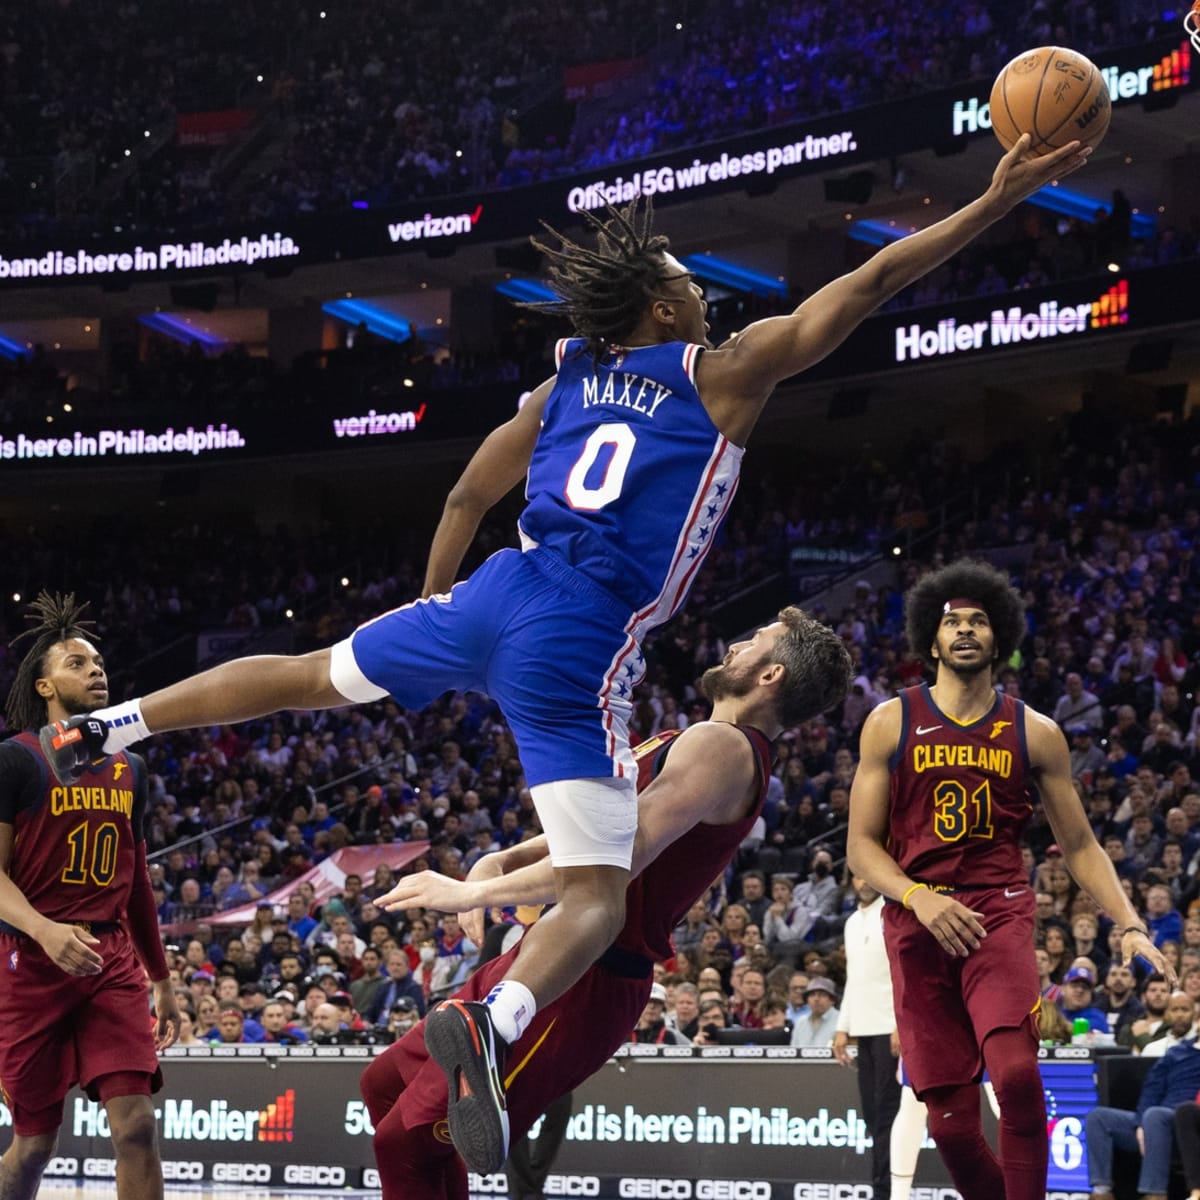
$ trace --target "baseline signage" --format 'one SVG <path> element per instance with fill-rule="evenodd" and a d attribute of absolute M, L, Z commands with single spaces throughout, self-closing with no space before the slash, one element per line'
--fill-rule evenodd
<path fill-rule="evenodd" d="M 835 1063 L 828 1051 L 798 1051 L 788 1048 L 728 1047 L 669 1055 L 654 1047 L 627 1048 L 574 1094 L 574 1111 L 545 1193 L 555 1196 L 658 1200 L 870 1200 L 869 1136 L 860 1113 L 854 1074 Z M 372 1125 L 357 1082 L 375 1047 L 231 1047 L 168 1050 L 164 1064 L 165 1089 L 154 1099 L 165 1179 L 174 1182 L 229 1183 L 259 1187 L 379 1188 L 372 1156 Z M 1082 1116 L 1098 1102 L 1093 1057 L 1087 1049 L 1063 1048 L 1042 1059 L 1051 1142 L 1048 1200 L 1084 1200 L 1088 1194 Z M 77 1092 L 68 1095 L 57 1154 L 46 1171 L 49 1178 L 113 1179 L 115 1174 L 107 1115 L 102 1107 Z M 928 1138 L 918 1166 L 914 1200 L 959 1200 Z M 507 1178 L 501 1173 L 469 1179 L 472 1194 L 508 1196 Z M 11 1113 L 0 1105 L 0 1152 L 11 1141 Z"/>
<path fill-rule="evenodd" d="M 267 226 L 239 227 L 174 238 L 101 237 L 89 243 L 51 241 L 0 249 L 0 287 L 62 282 L 132 282 L 148 279 L 177 279 L 261 269 L 284 271 L 297 266 L 423 250 L 441 254 L 462 245 L 524 237 L 538 231 L 537 218 L 561 223 L 605 205 L 652 194 L 659 204 L 676 203 L 738 189 L 769 189 L 782 180 L 944 145 L 957 138 L 984 134 L 991 128 L 987 100 L 992 82 L 976 80 L 949 89 L 764 130 L 525 187 L 457 196 L 380 209 L 357 209 L 333 215 L 301 215 Z M 1105 55 L 1101 68 L 1117 106 L 1157 95 L 1195 89 L 1189 40 L 1170 37 Z"/>

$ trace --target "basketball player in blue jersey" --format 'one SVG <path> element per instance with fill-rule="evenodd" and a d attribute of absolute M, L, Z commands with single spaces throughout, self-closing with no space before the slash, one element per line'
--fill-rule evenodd
<path fill-rule="evenodd" d="M 636 819 L 634 772 L 627 731 L 633 689 L 643 675 L 642 639 L 681 606 L 735 494 L 744 444 L 775 386 L 826 356 L 879 305 L 951 256 L 1036 189 L 1083 166 L 1090 152 L 1075 143 L 1036 159 L 1023 140 L 1001 159 L 986 192 L 954 215 L 879 252 L 869 263 L 826 286 L 790 315 L 754 323 L 716 350 L 709 345 L 702 291 L 652 228 L 648 205 L 590 219 L 598 236 L 595 250 L 565 240 L 546 251 L 559 300 L 549 307 L 569 318 L 578 336 L 558 344 L 556 375 L 539 386 L 516 416 L 488 436 L 451 492 L 433 541 L 422 600 L 374 619 L 334 647 L 303 657 L 258 656 L 232 662 L 151 695 L 43 731 L 43 744 L 61 777 L 68 778 L 90 759 L 164 730 L 240 721 L 285 708 L 323 708 L 392 697 L 418 709 L 449 689 L 484 691 L 499 703 L 512 729 L 557 873 L 558 904 L 533 930 L 526 951 L 484 1005 L 433 1014 L 426 1030 L 457 1092 L 470 1093 L 473 1135 L 458 1146 L 474 1170 L 491 1171 L 503 1161 L 507 1142 L 500 1060 L 537 1011 L 575 982 L 621 929 Z M 528 502 L 520 523 L 522 550 L 500 550 L 463 583 L 455 578 L 483 514 L 524 477 Z M 469 1027 L 441 1029 L 467 1012 Z"/>
<path fill-rule="evenodd" d="M 1068 748 L 1059 726 L 994 687 L 994 672 L 1019 646 L 1025 634 L 1024 605 L 1005 575 L 984 563 L 959 562 L 923 577 L 905 597 L 908 642 L 936 670 L 935 684 L 910 688 L 873 711 L 864 726 L 851 798 L 847 852 L 851 869 L 889 899 L 883 918 L 902 1054 L 914 1093 L 928 1105 L 929 1129 L 963 1200 L 1044 1200 L 1048 1144 L 1043 1088 L 1037 1066 L 1039 984 L 1033 949 L 1034 897 L 1020 854 L 1020 839 L 1038 795 L 1072 875 L 1122 930 L 1122 959 L 1143 955 L 1158 971 L 1169 972 L 1092 831 L 1072 785 Z M 978 1085 L 985 1067 L 1000 1103 L 999 1157 L 993 1154 L 982 1134 Z"/>

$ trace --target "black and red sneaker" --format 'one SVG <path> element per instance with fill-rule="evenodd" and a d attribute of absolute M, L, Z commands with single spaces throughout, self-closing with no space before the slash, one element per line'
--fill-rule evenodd
<path fill-rule="evenodd" d="M 509 1125 L 503 1078 L 507 1044 L 495 1031 L 487 1004 L 449 999 L 432 1008 L 425 1021 L 425 1042 L 430 1055 L 446 1073 L 449 1095 L 448 1120 L 451 1139 L 469 1169 L 483 1175 L 500 1170 L 509 1153 Z"/>

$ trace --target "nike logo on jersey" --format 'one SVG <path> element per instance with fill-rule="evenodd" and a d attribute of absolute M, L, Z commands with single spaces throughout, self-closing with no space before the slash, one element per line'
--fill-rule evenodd
<path fill-rule="evenodd" d="M 1015 898 L 1024 894 L 1025 889 L 1018 889 L 1014 890 L 1005 888 L 1004 893 L 1005 898 Z"/>
<path fill-rule="evenodd" d="M 917 726 L 915 732 L 917 736 L 922 736 L 944 727 L 941 724 L 928 727 Z"/>

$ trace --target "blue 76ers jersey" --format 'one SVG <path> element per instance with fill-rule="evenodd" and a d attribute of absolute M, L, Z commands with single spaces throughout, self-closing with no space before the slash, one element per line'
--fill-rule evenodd
<path fill-rule="evenodd" d="M 716 429 L 695 387 L 695 366 L 704 347 L 679 341 L 637 348 L 612 348 L 596 364 L 583 339 L 564 339 L 556 346 L 557 379 L 544 410 L 542 428 L 530 465 L 520 530 L 525 548 L 545 547 L 627 606 L 633 615 L 627 630 L 636 637 L 667 620 L 683 603 L 736 492 L 743 452 Z"/>

